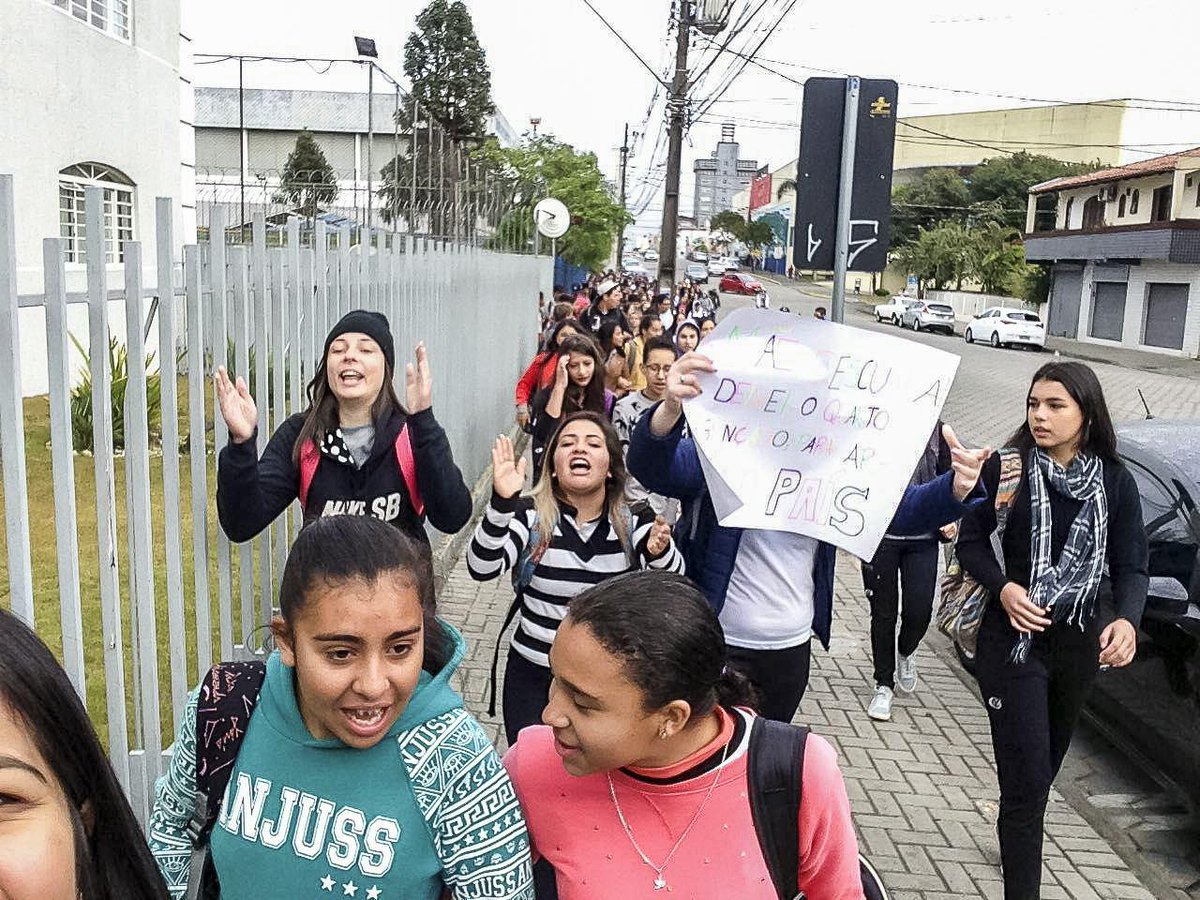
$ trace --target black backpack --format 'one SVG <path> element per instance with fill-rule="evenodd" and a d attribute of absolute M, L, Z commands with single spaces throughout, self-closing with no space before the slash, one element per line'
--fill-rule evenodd
<path fill-rule="evenodd" d="M 261 661 L 219 663 L 210 669 L 201 685 L 196 714 L 196 761 L 194 806 L 189 828 L 193 846 L 186 900 L 220 900 L 220 885 L 211 859 L 210 836 L 219 816 L 222 801 L 251 716 L 257 703 L 265 677 L 266 665 Z"/>
<path fill-rule="evenodd" d="M 799 814 L 802 797 L 802 776 L 805 746 L 809 732 L 807 728 L 756 717 L 752 723 L 747 757 L 749 793 L 753 821 L 760 845 L 778 895 L 781 900 L 792 900 L 803 897 L 798 885 L 799 863 Z M 887 900 L 887 894 L 880 878 L 867 860 L 859 854 L 860 870 L 865 900 Z"/>

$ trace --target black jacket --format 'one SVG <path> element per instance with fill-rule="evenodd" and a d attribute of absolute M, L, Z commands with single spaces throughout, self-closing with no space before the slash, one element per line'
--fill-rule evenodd
<path fill-rule="evenodd" d="M 1031 578 L 1032 510 L 1028 471 L 1023 471 L 1021 484 L 1008 514 L 1002 544 L 1004 563 L 1003 570 L 993 551 L 991 537 L 997 526 L 994 502 L 980 504 L 963 518 L 957 544 L 957 555 L 964 569 L 989 591 L 992 605 L 1000 606 L 1000 591 L 1010 580 L 1028 589 Z M 1147 594 L 1148 551 L 1138 490 L 1131 474 L 1121 463 L 1104 460 L 1103 475 L 1108 508 L 1107 564 L 1117 616 L 1127 619 L 1136 626 L 1140 623 Z M 1049 493 L 1052 520 L 1051 563 L 1057 566 L 1072 523 L 1082 504 L 1059 493 L 1051 487 Z M 985 464 L 980 480 L 991 498 L 997 495 L 1000 475 L 1000 453 L 995 453 Z"/>
<path fill-rule="evenodd" d="M 322 455 L 309 488 L 304 514 L 306 522 L 323 514 L 343 513 L 375 516 L 396 526 L 411 536 L 428 544 L 421 517 L 415 513 L 396 457 L 395 442 L 403 423 L 408 422 L 418 485 L 430 524 L 444 533 L 453 534 L 469 523 L 473 507 L 471 495 L 453 458 L 447 436 L 429 409 L 410 416 L 396 409 L 377 422 L 372 454 L 360 470 Z M 219 453 L 217 503 L 219 521 L 229 539 L 238 543 L 253 538 L 280 515 L 298 497 L 300 482 L 299 464 L 293 462 L 293 447 L 304 420 L 304 413 L 290 416 L 273 434 L 260 459 L 256 455 L 254 438 L 240 444 L 230 443 Z"/>

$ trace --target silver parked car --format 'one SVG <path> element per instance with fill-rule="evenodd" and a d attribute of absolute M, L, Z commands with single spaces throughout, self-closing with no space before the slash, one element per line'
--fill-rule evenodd
<path fill-rule="evenodd" d="M 910 328 L 915 331 L 928 330 L 940 330 L 950 335 L 954 335 L 954 326 L 955 318 L 953 309 L 949 304 L 917 300 L 908 305 L 901 315 L 901 326 Z"/>

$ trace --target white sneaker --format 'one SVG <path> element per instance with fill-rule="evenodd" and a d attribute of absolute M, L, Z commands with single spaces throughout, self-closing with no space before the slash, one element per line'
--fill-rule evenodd
<path fill-rule="evenodd" d="M 881 721 L 889 721 L 891 717 L 891 710 L 894 693 L 892 689 L 885 686 L 877 686 L 867 711 L 869 717 L 874 720 Z"/>
<path fill-rule="evenodd" d="M 896 677 L 897 687 L 906 693 L 912 693 L 915 689 L 917 682 L 917 667 L 914 653 L 910 656 L 899 655 L 897 664 Z"/>

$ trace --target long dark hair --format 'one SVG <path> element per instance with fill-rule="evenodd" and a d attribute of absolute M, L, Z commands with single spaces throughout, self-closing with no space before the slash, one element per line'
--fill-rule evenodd
<path fill-rule="evenodd" d="M 598 341 L 600 346 L 601 354 L 607 356 L 615 352 L 620 356 L 624 357 L 625 353 L 623 347 L 618 347 L 615 342 L 615 336 L 617 332 L 621 327 L 619 323 L 615 321 L 606 321 L 601 326 L 597 334 Z"/>
<path fill-rule="evenodd" d="M 1119 462 L 1115 432 L 1102 388 L 1093 370 L 1085 364 L 1074 361 L 1049 362 L 1039 368 L 1032 378 L 1029 393 L 1039 381 L 1051 381 L 1061 384 L 1081 409 L 1083 420 L 1079 451 L 1112 462 Z M 1008 445 L 1019 450 L 1022 459 L 1026 459 L 1030 450 L 1037 446 L 1026 419 L 1009 439 Z"/>
<path fill-rule="evenodd" d="M 72 685 L 45 644 L 19 619 L 0 609 L 0 699 L 27 728 L 41 756 L 45 759 L 66 796 L 75 842 L 76 883 L 83 900 L 167 900 L 168 893 L 141 830 L 81 702 Z"/>
<path fill-rule="evenodd" d="M 578 334 L 583 334 L 584 330 L 577 318 L 570 316 L 555 323 L 547 333 L 538 356 L 543 361 L 558 353 L 557 339 L 561 331 L 568 327 L 573 329 Z"/>
<path fill-rule="evenodd" d="M 393 526 L 371 516 L 335 515 L 316 519 L 300 531 L 288 554 L 279 591 L 279 603 L 283 621 L 290 627 L 307 603 L 311 590 L 316 582 L 342 582 L 354 579 L 373 582 L 386 573 L 395 573 L 408 580 L 418 594 L 423 614 L 424 670 L 437 674 L 449 662 L 453 649 L 449 635 L 436 616 L 434 579 L 430 549 Z"/>
<path fill-rule="evenodd" d="M 594 369 L 591 381 L 585 386 L 579 386 L 569 380 L 564 399 L 563 414 L 572 411 L 588 411 L 605 413 L 605 362 L 595 341 L 590 337 L 580 334 L 567 337 L 559 348 L 560 356 L 572 353 L 591 356 L 594 362 Z"/>
<path fill-rule="evenodd" d="M 306 389 L 309 405 L 306 411 L 304 422 L 293 446 L 293 463 L 298 465 L 303 447 L 310 441 L 320 442 L 326 434 L 335 430 L 339 425 L 337 398 L 329 387 L 327 373 L 328 353 L 318 363 L 316 370 Z M 393 367 L 385 362 L 383 383 L 371 409 L 372 420 L 377 423 L 390 411 L 403 409 L 393 386 Z M 259 402 L 266 402 L 265 397 Z"/>
<path fill-rule="evenodd" d="M 625 574 L 606 580 L 572 598 L 567 617 L 573 624 L 586 626 L 594 638 L 609 652 L 621 660 L 627 678 L 642 691 L 644 708 L 652 711 L 678 699 L 688 702 L 695 720 L 709 713 L 716 706 L 754 706 L 756 701 L 748 679 L 728 665 L 726 645 L 718 617 L 697 586 L 687 578 L 673 573 L 648 570 Z"/>

